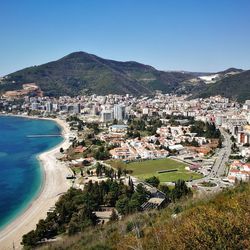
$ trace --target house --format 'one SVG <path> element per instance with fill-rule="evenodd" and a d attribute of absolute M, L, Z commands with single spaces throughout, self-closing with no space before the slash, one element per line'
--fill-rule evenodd
<path fill-rule="evenodd" d="M 141 207 L 145 212 L 145 210 L 156 209 L 162 208 L 166 203 L 167 200 L 165 198 L 161 198 L 153 197 L 151 198 L 146 202 L 141 205 Z"/>
<path fill-rule="evenodd" d="M 118 133 L 126 133 L 127 131 L 128 126 L 126 125 L 113 125 L 109 127 L 109 132 Z"/>
<path fill-rule="evenodd" d="M 135 158 L 136 156 L 132 153 L 128 147 L 118 147 L 116 148 L 115 148 L 109 151 L 112 157 L 112 158 L 117 159 L 122 159 Z"/>
<path fill-rule="evenodd" d="M 175 144 L 177 145 L 173 145 L 169 146 L 169 148 L 171 151 L 175 151 L 179 152 L 184 150 L 184 149 L 183 145 L 179 144 Z"/>
<path fill-rule="evenodd" d="M 96 211 L 94 212 L 100 222 L 101 223 L 105 223 L 109 221 L 112 214 L 113 209 L 116 213 L 117 215 L 118 213 L 115 208 L 111 207 L 103 206 L 102 205 L 99 211 Z"/>
<path fill-rule="evenodd" d="M 86 149 L 86 147 L 80 146 L 76 146 L 78 147 L 74 148 L 74 153 L 83 153 Z"/>
<path fill-rule="evenodd" d="M 250 164 L 248 163 L 244 163 L 240 161 L 235 161 L 231 164 L 228 175 L 228 180 L 233 183 L 235 183 L 238 179 L 238 181 L 242 181 L 246 182 L 250 180 Z"/>

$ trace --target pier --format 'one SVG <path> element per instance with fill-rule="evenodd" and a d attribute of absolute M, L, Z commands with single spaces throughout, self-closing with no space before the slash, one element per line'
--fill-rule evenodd
<path fill-rule="evenodd" d="M 44 135 L 46 134 L 42 135 L 27 135 L 28 138 L 33 138 L 48 137 L 62 137 L 60 136 L 62 135 L 58 134 Z"/>

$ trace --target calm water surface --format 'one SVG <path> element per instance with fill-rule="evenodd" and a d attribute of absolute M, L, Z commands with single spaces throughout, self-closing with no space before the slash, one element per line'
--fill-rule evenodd
<path fill-rule="evenodd" d="M 0 229 L 17 217 L 22 211 L 26 209 L 39 192 L 41 188 L 43 180 L 43 174 L 36 156 L 40 153 L 45 151 L 59 144 L 64 139 L 61 137 L 56 137 L 30 138 L 26 136 L 40 134 L 60 134 L 60 129 L 56 123 L 52 121 L 42 120 L 37 120 L 14 117 L 0 116 Z"/>

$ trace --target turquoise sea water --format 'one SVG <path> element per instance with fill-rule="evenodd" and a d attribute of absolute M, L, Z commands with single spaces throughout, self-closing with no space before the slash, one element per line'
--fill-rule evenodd
<path fill-rule="evenodd" d="M 56 123 L 52 121 L 42 120 L 37 120 L 14 117 L 0 116 L 0 230 L 14 219 L 30 205 L 32 201 L 39 193 L 41 189 L 43 180 L 43 172 L 37 159 L 37 155 L 59 144 L 64 139 L 61 137 L 49 137 L 29 138 L 28 135 L 55 134 L 60 134 L 60 129 Z"/>

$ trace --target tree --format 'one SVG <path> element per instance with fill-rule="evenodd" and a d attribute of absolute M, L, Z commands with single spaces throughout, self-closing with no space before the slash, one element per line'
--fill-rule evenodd
<path fill-rule="evenodd" d="M 25 246 L 29 246 L 33 247 L 36 246 L 38 239 L 35 231 L 33 230 L 28 233 L 24 235 L 23 235 L 22 239 L 22 243 L 21 244 Z"/>
<path fill-rule="evenodd" d="M 236 140 L 234 136 L 232 135 L 230 138 L 232 142 L 236 142 Z"/>
<path fill-rule="evenodd" d="M 102 174 L 102 166 L 98 161 L 96 164 L 96 174 L 97 176 L 101 176 Z"/>
<path fill-rule="evenodd" d="M 111 207 L 115 206 L 117 198 L 117 194 L 114 192 L 108 192 L 104 197 L 104 201 L 106 205 Z"/>
<path fill-rule="evenodd" d="M 239 151 L 239 149 L 236 144 L 235 142 L 234 142 L 231 147 L 232 152 L 235 153 Z"/>
<path fill-rule="evenodd" d="M 105 160 L 109 158 L 110 156 L 109 152 L 102 146 L 94 153 L 94 158 L 98 160 Z"/>
<path fill-rule="evenodd" d="M 166 196 L 169 196 L 171 192 L 171 191 L 167 185 L 160 185 L 159 188 L 159 190 L 163 192 Z"/>
<path fill-rule="evenodd" d="M 114 125 L 118 124 L 118 120 L 116 119 L 113 120 L 113 125 Z"/>
<path fill-rule="evenodd" d="M 155 187 L 158 187 L 160 183 L 160 182 L 159 178 L 155 177 L 155 176 L 151 177 L 150 177 L 146 179 L 145 178 L 145 182 L 146 182 Z"/>
<path fill-rule="evenodd" d="M 218 143 L 218 148 L 222 148 L 222 139 L 220 137 Z"/>
<path fill-rule="evenodd" d="M 160 145 L 160 141 L 157 139 L 155 143 L 156 145 Z"/>
<path fill-rule="evenodd" d="M 125 196 L 121 196 L 116 203 L 116 205 L 115 206 L 118 212 L 123 215 L 128 214 L 129 210 L 129 205 L 128 207 L 129 199 L 129 198 Z"/>
<path fill-rule="evenodd" d="M 54 212 L 48 212 L 46 220 L 40 220 L 37 225 L 36 229 L 23 236 L 23 243 L 24 247 L 34 248 L 38 243 L 44 239 L 50 239 L 58 235 L 58 234 L 67 233 L 71 235 L 84 230 L 88 227 L 96 225 L 97 221 L 97 218 L 94 212 L 95 211 L 99 210 L 101 205 L 116 206 L 118 212 L 123 215 L 140 210 L 141 205 L 147 195 L 146 190 L 141 186 L 137 187 L 138 192 L 131 191 L 130 188 L 121 181 L 119 183 L 110 179 L 99 183 L 90 181 L 86 184 L 84 190 L 70 188 L 66 193 L 62 195 L 56 203 Z M 113 210 L 111 216 L 111 221 L 114 221 L 118 219 L 118 215 Z M 91 173 L 88 169 L 89 175 Z M 109 171 L 112 175 L 110 169 Z"/>
<path fill-rule="evenodd" d="M 139 193 L 137 192 L 136 192 L 134 193 L 133 194 L 128 204 L 129 209 L 129 213 L 133 213 L 141 210 L 141 205 L 145 202 L 141 203 L 141 197 Z"/>
<path fill-rule="evenodd" d="M 137 192 L 139 196 L 138 197 L 139 203 L 142 204 L 146 201 L 147 201 L 148 195 L 149 197 L 149 192 L 145 189 L 143 185 L 141 183 L 137 185 L 136 188 L 136 192 Z"/>
<path fill-rule="evenodd" d="M 64 150 L 61 146 L 60 151 L 60 153 L 64 153 Z"/>
<path fill-rule="evenodd" d="M 134 186 L 133 181 L 129 175 L 129 177 L 128 184 L 130 192 L 132 192 L 133 194 L 134 190 Z"/>
<path fill-rule="evenodd" d="M 74 220 L 70 221 L 68 229 L 68 234 L 71 235 L 75 234 L 75 233 L 79 232 L 79 225 L 78 221 L 72 221 Z"/>
<path fill-rule="evenodd" d="M 119 167 L 117 172 L 117 176 L 119 180 L 120 179 L 122 172 L 121 168 Z"/>
<path fill-rule="evenodd" d="M 195 147 L 199 147 L 199 144 L 195 139 L 194 137 L 192 141 L 190 144 L 190 145 Z"/>
<path fill-rule="evenodd" d="M 112 211 L 111 215 L 109 219 L 109 221 L 113 222 L 114 221 L 118 221 L 119 220 L 119 216 L 118 215 L 114 209 L 112 209 Z"/>
<path fill-rule="evenodd" d="M 177 200 L 184 196 L 191 195 L 192 193 L 191 189 L 187 187 L 187 186 L 184 180 L 179 180 L 175 182 L 175 186 L 171 193 L 171 194 L 173 201 Z"/>

